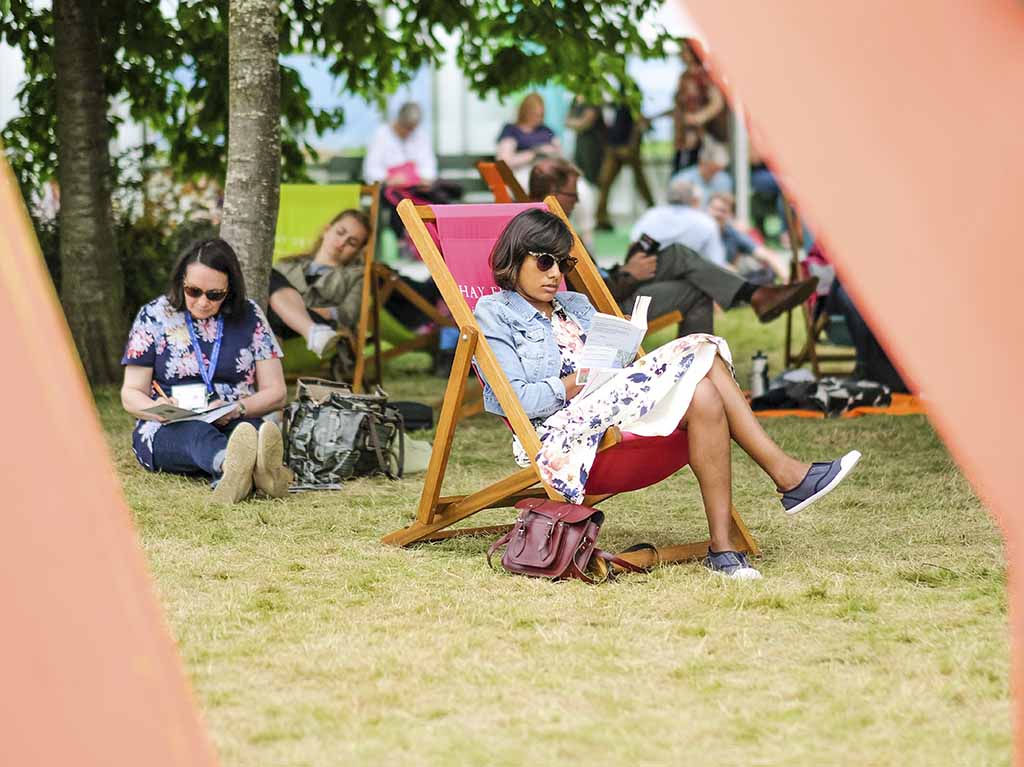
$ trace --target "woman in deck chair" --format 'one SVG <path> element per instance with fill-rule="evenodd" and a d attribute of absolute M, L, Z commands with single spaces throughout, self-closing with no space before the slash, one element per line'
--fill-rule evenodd
<path fill-rule="evenodd" d="M 338 213 L 327 225 L 308 253 L 287 257 L 275 264 L 270 276 L 268 318 L 276 333 L 285 339 L 299 335 L 306 339 L 307 348 L 320 357 L 329 356 L 344 335 L 353 333 L 358 324 L 364 272 L 361 253 L 370 236 L 371 226 L 369 219 L 361 210 L 349 209 Z"/>
<path fill-rule="evenodd" d="M 595 310 L 585 295 L 557 290 L 564 274 L 574 269 L 575 260 L 569 255 L 573 240 L 570 230 L 556 215 L 534 208 L 514 217 L 496 243 L 489 260 L 500 292 L 481 299 L 474 310 L 479 325 L 529 418 L 535 423 L 542 446 L 536 462 L 545 480 L 571 502 L 582 503 L 584 486 L 603 433 L 612 426 L 637 435 L 661 436 L 681 427 L 687 429 L 690 463 L 701 489 L 712 541 L 704 564 L 711 570 L 735 578 L 760 578 L 743 553 L 730 550 L 731 488 L 730 436 L 774 481 L 786 513 L 797 513 L 835 488 L 861 457 L 855 450 L 834 461 L 808 464 L 786 454 L 764 431 L 733 378 L 730 351 L 724 339 L 708 334 L 692 334 L 679 338 L 640 358 L 602 387 L 583 398 L 576 398 L 582 387 L 576 383 L 577 363 Z M 491 387 L 485 385 L 484 398 L 487 411 L 503 414 Z M 525 466 L 530 462 L 516 439 L 513 446 L 517 463 Z"/>

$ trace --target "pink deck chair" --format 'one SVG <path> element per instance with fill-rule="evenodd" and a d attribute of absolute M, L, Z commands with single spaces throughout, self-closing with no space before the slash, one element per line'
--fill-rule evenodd
<path fill-rule="evenodd" d="M 509 525 L 452 529 L 452 525 L 485 508 L 512 506 L 521 498 L 545 496 L 562 501 L 564 497 L 543 482 L 535 464 L 469 495 L 441 497 L 440 492 L 457 424 L 457 413 L 465 393 L 466 381 L 474 356 L 478 373 L 488 380 L 506 415 L 506 421 L 532 459 L 540 450 L 539 439 L 478 327 L 472 311 L 480 297 L 499 291 L 488 265 L 488 257 L 497 238 L 512 217 L 531 207 L 546 207 L 568 223 L 555 198 L 550 197 L 543 203 L 427 206 L 419 207 L 403 201 L 397 209 L 461 332 L 443 404 L 416 520 L 412 524 L 385 537 L 383 542 L 400 545 L 467 534 L 504 531 Z M 587 505 L 593 505 L 610 496 L 656 484 L 688 464 L 687 435 L 682 429 L 664 437 L 641 437 L 612 429 L 606 434 L 585 488 Z M 586 294 L 599 311 L 622 316 L 588 254 L 574 233 L 573 255 L 578 259 L 577 269 L 569 275 L 573 289 Z M 641 566 L 693 558 L 706 554 L 708 541 L 634 552 L 625 556 Z M 733 545 L 737 550 L 758 553 L 757 546 L 737 513 L 733 510 Z"/>

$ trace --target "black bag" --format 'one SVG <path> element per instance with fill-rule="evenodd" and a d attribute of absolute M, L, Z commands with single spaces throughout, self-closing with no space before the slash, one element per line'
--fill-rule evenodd
<path fill-rule="evenodd" d="M 782 381 L 780 385 L 771 387 L 764 395 L 751 399 L 751 409 L 755 411 L 781 409 L 802 409 L 820 411 L 828 417 L 838 417 L 847 411 L 857 407 L 867 406 L 884 407 L 891 404 L 891 391 L 887 386 L 873 381 L 824 377 L 817 381 Z"/>
<path fill-rule="evenodd" d="M 387 404 L 387 396 L 379 387 L 373 394 L 353 394 L 347 384 L 317 379 L 298 379 L 296 399 L 285 408 L 285 463 L 296 474 L 293 489 L 336 489 L 346 479 L 383 473 L 392 480 L 402 477 L 404 458 L 404 424 L 399 410 Z"/>
<path fill-rule="evenodd" d="M 412 431 L 432 429 L 434 425 L 434 415 L 433 410 L 428 404 L 412 401 L 396 401 L 391 403 L 401 414 L 406 431 Z"/>

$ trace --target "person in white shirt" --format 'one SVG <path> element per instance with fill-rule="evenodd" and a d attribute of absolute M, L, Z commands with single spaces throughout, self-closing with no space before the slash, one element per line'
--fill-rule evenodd
<path fill-rule="evenodd" d="M 695 186 L 687 180 L 677 177 L 670 180 L 666 204 L 651 207 L 641 215 L 631 231 L 631 238 L 635 243 L 644 233 L 658 242 L 664 247 L 675 244 L 681 244 L 695 251 L 710 262 L 719 266 L 726 266 L 727 260 L 718 225 L 710 215 L 696 208 L 700 203 Z"/>
<path fill-rule="evenodd" d="M 403 187 L 424 186 L 428 188 L 437 176 L 437 161 L 428 132 L 420 127 L 422 119 L 422 108 L 413 101 L 402 105 L 394 122 L 381 125 L 375 133 L 368 147 L 364 162 L 363 180 L 367 183 L 382 182 L 386 185 Z"/>
<path fill-rule="evenodd" d="M 734 272 L 713 263 L 697 246 L 707 248 L 707 243 L 722 248 L 717 225 L 708 215 L 684 205 L 682 219 L 702 223 L 701 219 L 688 216 L 687 210 L 711 223 L 709 231 L 703 226 L 680 227 L 676 218 L 651 219 L 652 227 L 645 229 L 643 217 L 633 231 L 633 244 L 629 246 L 624 263 L 613 268 L 603 275 L 609 291 L 624 312 L 631 311 L 636 295 L 646 295 L 652 298 L 648 316 L 655 317 L 677 309 L 684 317 L 677 330 L 680 336 L 692 333 L 713 333 L 713 307 L 716 303 L 726 309 L 749 304 L 761 322 L 768 322 L 807 299 L 817 285 L 817 278 L 782 286 L 760 286 L 748 282 Z M 540 160 L 531 171 L 529 189 L 530 199 L 540 202 L 550 195 L 556 198 L 566 215 L 571 215 L 577 200 L 577 181 L 582 172 L 562 158 Z M 687 185 L 688 192 L 681 187 L 675 191 L 676 197 L 693 196 L 693 186 Z M 665 241 L 673 234 L 683 236 L 683 240 Z"/>
<path fill-rule="evenodd" d="M 384 186 L 382 200 L 384 207 L 390 209 L 390 226 L 400 240 L 404 234 L 404 228 L 394 208 L 403 199 L 409 198 L 420 204 L 427 203 L 444 204 L 461 197 L 462 191 L 458 184 L 439 180 L 437 160 L 428 131 L 422 127 L 422 109 L 416 102 L 407 102 L 401 106 L 394 121 L 380 126 L 371 140 L 364 160 L 363 175 L 365 183 L 381 182 Z"/>

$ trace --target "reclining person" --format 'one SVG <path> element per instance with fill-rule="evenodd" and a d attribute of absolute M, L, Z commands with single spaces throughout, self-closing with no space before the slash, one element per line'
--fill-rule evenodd
<path fill-rule="evenodd" d="M 306 339 L 307 348 L 320 357 L 328 356 L 343 335 L 353 332 L 357 326 L 361 304 L 364 269 L 361 253 L 370 236 L 370 221 L 363 211 L 348 209 L 336 215 L 327 225 L 308 253 L 291 256 L 278 261 L 271 272 L 269 291 L 269 320 L 276 333 L 283 338 L 301 336 Z"/>
<path fill-rule="evenodd" d="M 670 243 L 661 240 L 662 248 L 656 253 L 646 253 L 638 241 L 629 247 L 624 264 L 613 268 L 605 279 L 612 296 L 624 311 L 630 311 L 637 295 L 651 295 L 650 318 L 679 309 L 684 318 L 678 329 L 679 335 L 713 332 L 714 304 L 729 308 L 744 304 L 750 304 L 761 322 L 768 322 L 805 300 L 813 292 L 817 282 L 816 278 L 785 286 L 760 286 L 746 281 L 735 273 L 716 264 L 722 246 L 716 225 L 709 215 L 690 207 L 694 187 L 685 182 L 678 182 L 670 188 L 670 204 L 650 209 L 649 213 L 668 207 L 672 229 L 662 226 L 655 227 L 656 219 L 650 218 L 654 231 L 641 230 L 639 222 L 634 229 L 635 240 L 646 233 L 658 241 L 667 234 L 673 237 Z M 554 195 L 568 216 L 576 201 L 575 190 L 579 172 L 574 166 L 560 158 L 539 162 L 530 173 L 530 198 L 539 202 L 549 195 Z"/>
<path fill-rule="evenodd" d="M 690 465 L 698 480 L 712 539 L 705 563 L 711 570 L 733 578 L 757 578 L 761 575 L 730 544 L 732 498 L 730 438 L 743 448 L 774 482 L 786 513 L 797 513 L 835 488 L 860 459 L 857 450 L 830 462 L 807 464 L 785 453 L 762 428 L 733 377 L 729 347 L 723 339 L 705 333 L 675 339 L 618 372 L 613 379 L 585 398 L 576 398 L 582 388 L 575 382 L 579 359 L 595 310 L 585 295 L 557 290 L 564 274 L 575 268 L 572 233 L 560 218 L 544 210 L 530 209 L 514 217 L 496 242 L 489 259 L 495 282 L 503 290 L 480 299 L 474 310 L 479 326 L 525 411 L 537 429 L 542 450 L 534 457 L 543 479 L 573 503 L 582 503 L 586 482 L 602 435 L 610 427 L 648 436 L 667 436 L 678 428 L 687 428 Z M 491 387 L 485 383 L 484 400 L 487 411 L 504 415 Z M 513 446 L 518 464 L 528 466 L 529 461 L 517 439 Z"/>

